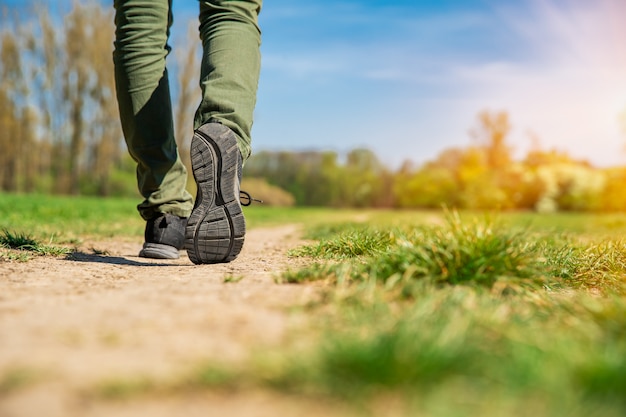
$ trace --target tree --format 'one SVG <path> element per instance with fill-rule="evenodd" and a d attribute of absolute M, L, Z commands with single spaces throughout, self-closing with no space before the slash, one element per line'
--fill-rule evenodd
<path fill-rule="evenodd" d="M 33 144 L 33 112 L 29 107 L 26 98 L 29 92 L 25 75 L 23 60 L 20 51 L 23 47 L 23 40 L 28 38 L 21 27 L 16 33 L 11 32 L 10 28 L 0 33 L 0 145 L 2 149 L 0 156 L 0 187 L 5 190 L 12 191 L 17 191 L 26 187 L 30 189 L 33 187 L 33 172 L 30 162 Z"/>
<path fill-rule="evenodd" d="M 416 172 L 409 175 L 403 174 L 397 174 L 393 190 L 396 197 L 396 203 L 397 207 L 406 208 L 440 208 L 444 205 L 450 207 L 458 207 L 459 186 L 455 177 L 455 173 L 451 170 L 433 165 L 426 165 Z"/>
<path fill-rule="evenodd" d="M 478 115 L 479 122 L 479 126 L 470 132 L 470 135 L 476 139 L 479 145 L 485 150 L 487 158 L 487 164 L 491 170 L 501 171 L 509 165 L 512 159 L 511 152 L 511 148 L 507 143 L 507 137 L 511 129 L 508 114 L 503 111 L 495 113 L 484 111 Z"/>
<path fill-rule="evenodd" d="M 111 61 L 111 46 L 113 42 L 112 13 L 93 3 L 81 4 L 75 3 L 73 9 L 66 18 L 65 31 L 62 78 L 63 98 L 67 106 L 70 136 L 68 158 L 69 180 L 68 192 L 77 195 L 80 191 L 80 178 L 84 175 L 97 184 L 99 194 L 107 194 L 108 174 L 112 164 L 119 155 L 119 143 L 120 133 L 114 93 L 114 79 Z M 110 31 L 102 30 L 102 22 L 109 22 Z"/>
<path fill-rule="evenodd" d="M 386 203 L 390 204 L 392 199 L 389 192 L 393 182 L 390 177 L 390 173 L 371 150 L 364 148 L 357 148 L 347 153 L 345 168 L 341 169 L 342 175 L 337 178 L 335 187 L 340 187 L 342 200 L 339 205 L 354 207 L 369 207 L 380 206 Z"/>
<path fill-rule="evenodd" d="M 27 48 L 21 48 L 22 55 L 30 54 L 27 60 L 32 66 L 31 76 L 32 94 L 26 98 L 37 106 L 38 112 L 33 114 L 33 124 L 38 125 L 37 147 L 41 150 L 38 164 L 39 176 L 51 178 L 50 191 L 77 194 L 84 188 L 93 193 L 108 195 L 111 185 L 110 175 L 114 166 L 120 163 L 122 138 L 117 107 L 111 56 L 114 30 L 112 12 L 95 2 L 77 3 L 64 18 L 63 31 L 58 30 L 59 26 L 45 9 L 38 9 L 38 19 L 30 19 L 30 24 L 38 24 L 32 30 L 36 35 Z"/>

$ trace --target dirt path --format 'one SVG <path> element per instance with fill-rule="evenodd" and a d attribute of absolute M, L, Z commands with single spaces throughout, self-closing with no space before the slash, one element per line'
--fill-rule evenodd
<path fill-rule="evenodd" d="M 168 378 L 206 360 L 241 361 L 259 349 L 279 348 L 297 321 L 297 315 L 289 314 L 287 307 L 301 305 L 316 295 L 313 286 L 275 285 L 274 276 L 295 262 L 286 256 L 287 250 L 301 243 L 297 226 L 286 226 L 272 229 L 253 229 L 248 234 L 242 255 L 230 265 L 194 266 L 184 254 L 176 261 L 152 261 L 136 257 L 141 245 L 141 241 L 105 241 L 85 242 L 71 259 L 37 257 L 27 262 L 0 262 L 0 417 L 44 416 L 48 417 L 162 415 L 213 416 L 317 415 L 318 404 L 306 405 L 268 393 L 247 393 L 243 399 L 235 394 L 223 396 L 207 393 L 189 398 L 141 398 L 126 402 L 81 399 L 80 393 L 108 379 L 140 377 Z M 33 380 L 12 390 L 12 380 L 25 372 Z"/>

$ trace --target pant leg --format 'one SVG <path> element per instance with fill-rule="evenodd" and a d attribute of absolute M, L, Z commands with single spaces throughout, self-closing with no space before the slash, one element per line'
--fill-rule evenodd
<path fill-rule="evenodd" d="M 154 218 L 159 213 L 168 213 L 188 218 L 192 208 L 192 197 L 186 190 L 187 172 L 179 156 L 174 134 L 173 119 L 166 60 L 169 50 L 167 43 L 172 20 L 171 9 L 171 0 L 114 0 L 116 30 L 113 56 L 115 69 L 116 90 L 122 127 L 129 152 L 137 164 L 138 188 L 145 200 L 137 208 L 144 219 Z"/>
<path fill-rule="evenodd" d="M 251 151 L 251 133 L 260 69 L 260 50 L 261 36 L 258 24 L 258 18 L 263 0 L 200 0 L 200 35 L 203 46 L 203 55 L 200 79 L 202 94 L 202 100 L 196 113 L 194 123 L 196 128 L 212 120 L 216 120 L 227 126 L 237 134 L 240 152 L 245 162 Z"/>

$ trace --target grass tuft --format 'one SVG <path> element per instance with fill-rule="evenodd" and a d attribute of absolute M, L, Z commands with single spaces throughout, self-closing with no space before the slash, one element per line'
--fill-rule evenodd
<path fill-rule="evenodd" d="M 385 252 L 394 244 L 395 236 L 392 231 L 384 231 L 363 227 L 353 228 L 343 231 L 335 236 L 331 236 L 316 244 L 306 246 L 290 251 L 290 256 L 304 256 L 325 259 L 347 259 L 368 256 L 374 256 Z"/>
<path fill-rule="evenodd" d="M 448 216 L 446 226 L 427 229 L 415 229 L 406 234 L 396 247 L 364 266 L 365 273 L 385 282 L 392 280 L 408 280 L 424 277 L 431 277 L 437 281 L 451 284 L 470 283 L 491 287 L 498 279 L 508 279 L 538 277 L 541 267 L 537 257 L 536 246 L 523 232 L 512 232 L 508 229 L 504 229 L 491 222 L 479 222 L 463 223 L 458 216 Z"/>
<path fill-rule="evenodd" d="M 32 250 L 38 247 L 39 243 L 35 239 L 28 235 L 21 233 L 14 232 L 4 229 L 0 235 L 0 244 L 5 247 L 10 249 L 27 250 Z"/>
<path fill-rule="evenodd" d="M 302 247 L 291 253 L 296 256 L 308 256 L 318 259 L 352 260 L 341 267 L 334 265 L 326 267 L 314 266 L 296 273 L 291 272 L 286 275 L 286 282 L 302 282 L 323 278 L 323 273 L 341 278 L 349 270 L 349 279 L 355 282 L 379 282 L 390 288 L 396 288 L 421 279 L 450 284 L 468 284 L 492 287 L 496 282 L 504 280 L 512 282 L 543 282 L 547 270 L 544 259 L 540 256 L 540 242 L 529 237 L 529 232 L 505 228 L 492 221 L 462 221 L 456 213 L 447 215 L 445 225 L 432 227 L 416 226 L 400 229 L 382 230 L 361 226 L 342 231 L 336 236 L 329 235 L 318 243 Z"/>
<path fill-rule="evenodd" d="M 606 241 L 588 243 L 584 245 L 571 240 L 559 244 L 554 242 L 544 245 L 542 250 L 545 255 L 546 262 L 553 276 L 561 279 L 570 287 L 578 289 L 595 290 L 606 292 L 620 293 L 624 291 L 626 264 L 626 243 L 622 241 Z"/>
<path fill-rule="evenodd" d="M 33 253 L 44 256 L 61 256 L 69 254 L 72 250 L 64 247 L 42 244 L 31 236 L 23 233 L 14 232 L 4 229 L 0 235 L 0 246 L 8 249 Z M 6 259 L 13 260 L 25 261 L 30 258 L 24 256 L 7 254 Z"/>
<path fill-rule="evenodd" d="M 9 250 L 0 251 L 0 260 L 12 262 L 12 261 L 19 262 L 25 262 L 30 261 L 31 257 L 28 252 Z"/>

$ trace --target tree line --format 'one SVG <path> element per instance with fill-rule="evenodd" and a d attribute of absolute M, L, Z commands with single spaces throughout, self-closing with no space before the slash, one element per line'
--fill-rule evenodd
<path fill-rule="evenodd" d="M 137 195 L 134 163 L 127 154 L 120 127 L 113 74 L 112 51 L 114 32 L 112 7 L 105 8 L 97 2 L 74 2 L 73 7 L 60 17 L 41 7 L 27 13 L 4 7 L 0 16 L 0 191 L 27 192 L 100 195 Z M 244 172 L 244 181 L 266 194 L 267 203 L 347 207 L 437 208 L 444 206 L 471 209 L 528 209 L 542 211 L 569 210 L 626 210 L 626 168 L 598 169 L 585 162 L 572 159 L 565 153 L 536 148 L 517 161 L 514 157 L 508 139 L 511 128 L 509 114 L 502 112 L 480 112 L 469 146 L 444 150 L 432 160 L 420 165 L 407 161 L 398 170 L 385 166 L 370 149 L 354 149 L 343 155 L 330 151 L 288 152 L 257 151 L 247 163 Z M 176 135 L 181 155 L 187 166 L 193 114 L 200 97 L 197 85 L 198 47 L 197 22 L 190 22 L 188 35 L 173 45 L 174 53 L 167 64 L 179 68 L 177 79 L 173 80 Z"/>
<path fill-rule="evenodd" d="M 324 205 L 346 207 L 440 208 L 444 206 L 465 209 L 499 209 L 534 210 L 543 212 L 564 211 L 607 211 L 626 210 L 626 168 L 597 169 L 584 160 L 575 160 L 565 153 L 537 147 L 518 160 L 513 157 L 513 149 L 507 141 L 511 128 L 509 115 L 505 111 L 495 112 L 484 111 L 478 115 L 476 128 L 472 130 L 473 142 L 465 147 L 444 149 L 434 159 L 418 166 L 407 160 L 398 170 L 391 170 L 383 165 L 372 151 L 365 149 L 352 150 L 343 159 L 336 152 L 261 152 L 252 156 L 246 166 L 245 175 L 266 179 L 270 183 L 291 192 L 297 205 Z"/>

